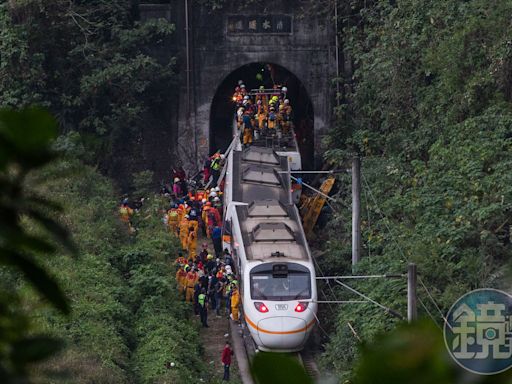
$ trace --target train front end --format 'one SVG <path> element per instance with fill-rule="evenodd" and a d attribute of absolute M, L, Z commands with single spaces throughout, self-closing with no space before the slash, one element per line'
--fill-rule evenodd
<path fill-rule="evenodd" d="M 307 262 L 273 262 L 259 264 L 250 269 L 247 273 L 244 280 L 244 317 L 253 339 L 260 351 L 293 352 L 302 350 L 315 324 L 317 311 L 315 275 L 314 268 Z"/>

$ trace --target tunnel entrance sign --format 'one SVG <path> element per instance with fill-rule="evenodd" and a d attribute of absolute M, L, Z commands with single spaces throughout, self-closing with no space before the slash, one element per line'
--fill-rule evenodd
<path fill-rule="evenodd" d="M 227 18 L 227 34 L 292 34 L 292 15 L 267 15 L 259 16 L 229 15 Z"/>

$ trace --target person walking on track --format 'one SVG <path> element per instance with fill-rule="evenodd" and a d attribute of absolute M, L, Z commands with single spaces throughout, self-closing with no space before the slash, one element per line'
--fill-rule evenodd
<path fill-rule="evenodd" d="M 222 352 L 222 355 L 221 360 L 224 367 L 224 373 L 223 380 L 225 381 L 229 381 L 230 371 L 229 373 L 231 362 L 232 356 L 234 353 L 232 349 L 231 350 L 230 342 L 228 341 L 227 340 L 224 348 Z"/>

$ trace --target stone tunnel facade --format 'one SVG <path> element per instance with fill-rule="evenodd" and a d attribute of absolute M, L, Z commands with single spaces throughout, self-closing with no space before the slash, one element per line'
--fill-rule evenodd
<path fill-rule="evenodd" d="M 285 68 L 301 81 L 311 100 L 314 112 L 314 139 L 317 162 L 321 159 L 322 138 L 328 130 L 332 117 L 332 80 L 336 75 L 334 39 L 334 27 L 328 15 L 314 17 L 303 13 L 296 1 L 277 1 L 271 10 L 255 10 L 250 7 L 240 11 L 234 6 L 214 11 L 209 7 L 192 5 L 188 0 L 188 66 L 187 61 L 187 43 L 185 1 L 174 2 L 169 6 L 158 5 L 141 7 L 141 18 L 166 17 L 176 25 L 175 41 L 180 73 L 179 95 L 177 99 L 176 121 L 170 123 L 170 129 L 175 131 L 174 142 L 169 145 L 171 153 L 178 154 L 181 161 L 188 170 L 199 169 L 202 160 L 210 152 L 210 118 L 212 103 L 218 87 L 229 74 L 245 65 L 258 62 L 276 64 Z"/>

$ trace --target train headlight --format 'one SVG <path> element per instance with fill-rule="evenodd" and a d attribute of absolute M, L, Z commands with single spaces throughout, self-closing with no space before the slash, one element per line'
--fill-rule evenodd
<path fill-rule="evenodd" d="M 268 307 L 263 303 L 261 302 L 254 302 L 254 305 L 256 309 L 260 312 L 265 313 L 269 311 Z"/>
<path fill-rule="evenodd" d="M 300 302 L 296 305 L 295 310 L 297 312 L 302 312 L 306 310 L 308 306 L 308 302 Z"/>

